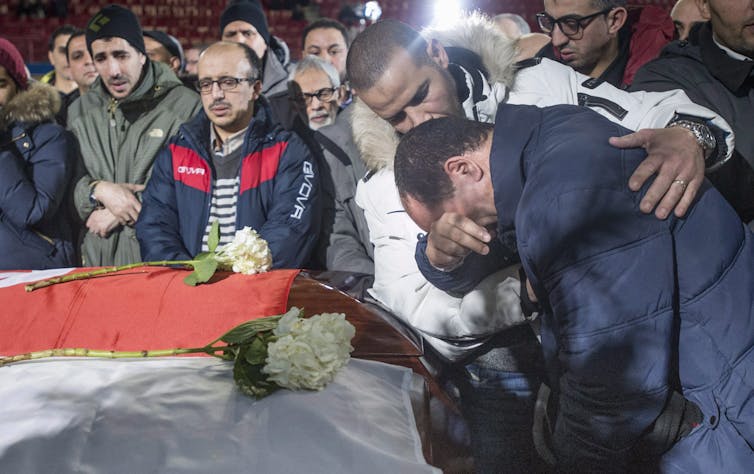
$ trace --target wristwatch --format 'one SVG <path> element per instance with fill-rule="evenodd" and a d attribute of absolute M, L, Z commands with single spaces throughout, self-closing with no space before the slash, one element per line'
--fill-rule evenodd
<path fill-rule="evenodd" d="M 717 146 L 717 142 L 715 137 L 710 130 L 708 126 L 702 123 L 689 120 L 682 119 L 673 122 L 667 126 L 672 127 L 680 127 L 692 132 L 698 144 L 702 147 L 705 161 L 708 159 Z"/>
<path fill-rule="evenodd" d="M 96 209 L 101 209 L 104 207 L 101 202 L 97 200 L 94 194 L 95 187 L 101 182 L 99 180 L 95 180 L 90 183 L 89 186 L 90 191 L 89 196 L 89 200 L 91 205 Z"/>

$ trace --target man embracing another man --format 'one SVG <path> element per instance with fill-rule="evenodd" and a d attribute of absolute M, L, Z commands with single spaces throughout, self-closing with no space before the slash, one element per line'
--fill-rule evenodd
<path fill-rule="evenodd" d="M 499 109 L 494 125 L 450 117 L 428 121 L 406 134 L 398 148 L 395 163 L 396 183 L 407 213 L 428 233 L 417 245 L 416 259 L 423 274 L 437 287 L 462 294 L 517 253 L 528 278 L 531 299 L 540 304 L 541 334 L 550 389 L 551 459 L 560 471 L 605 472 L 644 470 L 667 472 L 747 472 L 754 463 L 754 391 L 751 378 L 754 366 L 754 237 L 722 196 L 706 180 L 686 217 L 660 220 L 644 214 L 639 206 L 648 184 L 635 194 L 624 187 L 632 171 L 645 157 L 644 150 L 620 150 L 609 146 L 608 138 L 629 132 L 589 110 L 568 105 L 540 109 L 529 106 L 508 106 Z M 441 216 L 445 225 L 436 225 Z"/>

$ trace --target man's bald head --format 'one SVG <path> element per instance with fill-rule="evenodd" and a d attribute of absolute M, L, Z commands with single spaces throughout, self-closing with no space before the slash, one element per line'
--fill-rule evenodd
<path fill-rule="evenodd" d="M 406 24 L 395 20 L 384 20 L 368 27 L 355 38 L 349 50 L 346 67 L 352 87 L 356 90 L 368 90 L 382 77 L 396 51 L 402 49 L 409 53 L 417 65 L 425 64 L 432 61 L 427 53 L 427 41 L 415 30 Z"/>
<path fill-rule="evenodd" d="M 696 0 L 678 0 L 671 11 L 670 17 L 671 16 L 680 40 L 684 40 L 687 38 L 692 26 L 696 23 L 710 20 L 704 16 L 703 13 L 699 8 Z"/>
<path fill-rule="evenodd" d="M 262 67 L 260 59 L 250 47 L 243 43 L 239 43 L 227 41 L 221 41 L 215 43 L 208 47 L 201 53 L 200 58 L 206 56 L 221 55 L 233 51 L 241 51 L 243 54 L 255 76 L 259 76 Z"/>

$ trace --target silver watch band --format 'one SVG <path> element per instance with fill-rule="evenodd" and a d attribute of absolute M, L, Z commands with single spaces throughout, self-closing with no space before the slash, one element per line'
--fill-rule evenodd
<path fill-rule="evenodd" d="M 682 119 L 674 121 L 667 126 L 670 127 L 680 127 L 690 131 L 694 136 L 698 144 L 702 147 L 705 160 L 707 160 L 715 149 L 717 144 L 715 136 L 713 135 L 708 126 L 700 122 Z"/>

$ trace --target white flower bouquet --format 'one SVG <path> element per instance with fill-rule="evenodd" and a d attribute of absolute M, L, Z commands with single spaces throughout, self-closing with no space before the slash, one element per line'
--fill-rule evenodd
<path fill-rule="evenodd" d="M 249 227 L 236 231 L 233 241 L 217 249 L 219 241 L 219 225 L 216 220 L 212 225 L 208 238 L 208 247 L 209 251 L 200 253 L 192 260 L 140 262 L 126 265 L 106 267 L 86 272 L 70 274 L 33 283 L 25 286 L 26 291 L 29 292 L 59 283 L 85 279 L 105 274 L 146 266 L 173 266 L 178 265 L 194 269 L 184 280 L 186 284 L 192 286 L 210 281 L 217 269 L 246 274 L 262 273 L 268 271 L 272 264 L 272 256 L 267 242 L 259 236 L 257 232 Z"/>
<path fill-rule="evenodd" d="M 146 351 L 111 351 L 79 348 L 63 349 L 53 349 L 0 358 L 0 367 L 19 361 L 64 356 L 76 357 L 129 358 L 159 357 L 193 353 L 203 353 L 233 362 L 233 376 L 237 386 L 245 395 L 262 398 L 281 388 L 295 390 L 321 390 L 334 379 L 338 371 L 348 363 L 353 348 L 350 343 L 356 331 L 342 313 L 324 313 L 304 319 L 302 310 L 293 306 L 287 313 L 248 321 L 237 326 L 205 346 L 194 348 L 182 348 Z"/>

